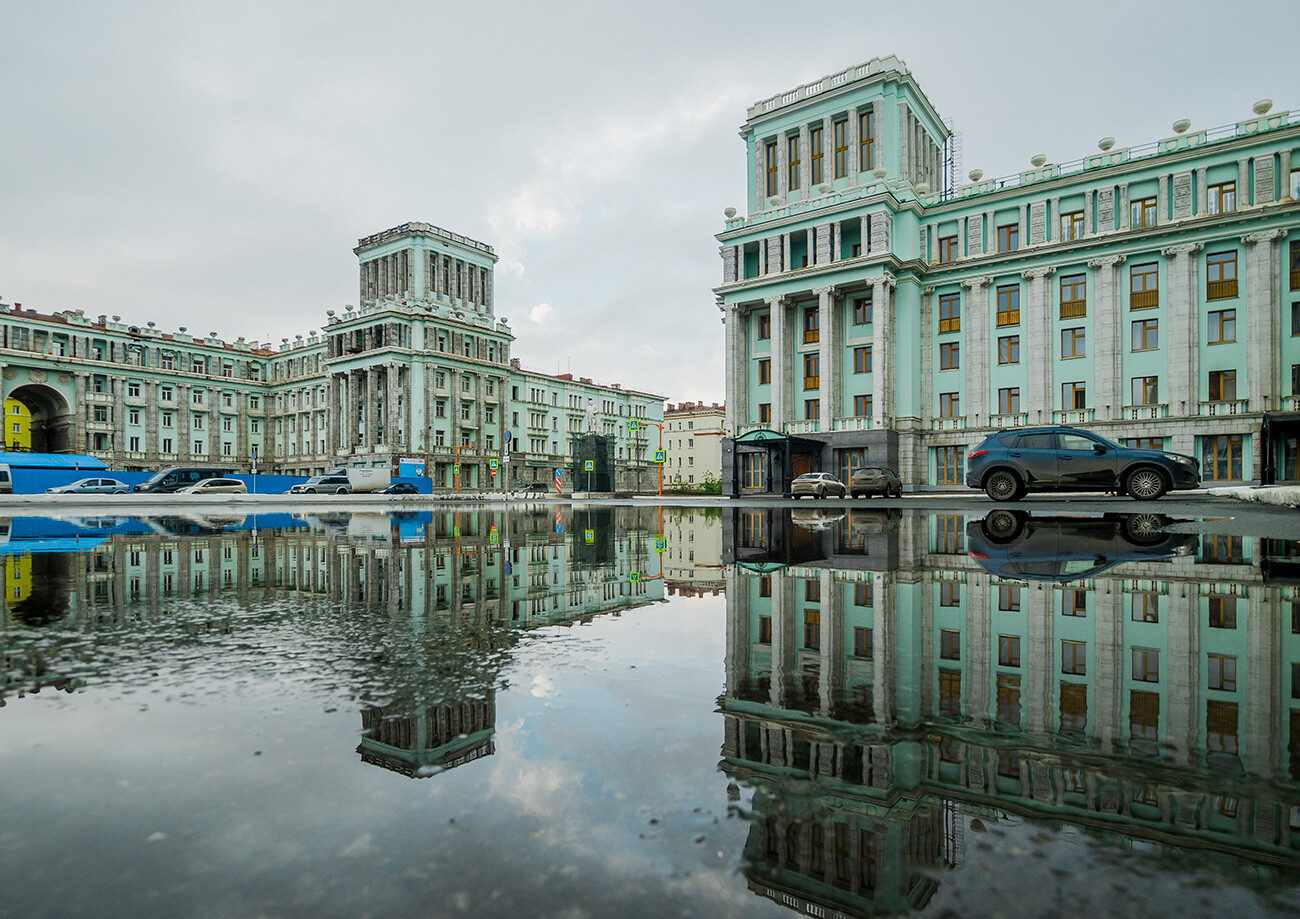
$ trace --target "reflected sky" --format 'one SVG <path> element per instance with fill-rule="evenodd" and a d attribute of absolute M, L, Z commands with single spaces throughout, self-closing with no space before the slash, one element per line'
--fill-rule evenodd
<path fill-rule="evenodd" d="M 1300 661 L 1290 545 L 1252 537 L 1206 537 L 1178 521 L 1126 517 L 1000 519 L 778 509 L 551 508 L 292 517 L 15 519 L 0 525 L 6 604 L 0 635 L 0 915 L 470 915 L 880 915 L 1042 915 L 1045 911 L 1294 912 L 1298 808 L 1292 666 Z"/>

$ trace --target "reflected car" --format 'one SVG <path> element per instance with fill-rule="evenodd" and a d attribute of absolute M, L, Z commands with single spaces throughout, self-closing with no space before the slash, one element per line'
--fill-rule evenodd
<path fill-rule="evenodd" d="M 352 490 L 348 478 L 344 475 L 327 474 L 312 476 L 305 482 L 294 485 L 288 490 L 287 494 L 350 494 Z"/>
<path fill-rule="evenodd" d="M 966 485 L 983 490 L 995 501 L 1014 501 L 1031 491 L 1095 491 L 1127 494 L 1137 500 L 1156 500 L 1170 490 L 1194 489 L 1200 485 L 1199 462 L 1193 457 L 1166 451 L 1124 447 L 1091 432 L 1066 426 L 1052 426 L 1002 431 L 992 434 L 967 455 Z"/>
<path fill-rule="evenodd" d="M 854 470 L 850 476 L 849 489 L 851 497 L 879 495 L 883 497 L 900 497 L 902 493 L 902 485 L 900 475 L 892 468 L 881 466 L 864 466 Z"/>
<path fill-rule="evenodd" d="M 212 494 L 247 494 L 247 485 L 241 480 L 229 478 L 208 478 L 190 486 L 179 489 L 177 494 L 193 494 L 197 495 Z"/>
<path fill-rule="evenodd" d="M 1167 532 L 1171 519 L 1159 514 L 1107 514 L 1099 517 L 1035 516 L 1020 510 L 1000 509 L 966 525 L 968 554 L 993 575 L 1004 579 L 1061 583 L 1091 577 L 1124 562 L 1151 561 L 1192 555 L 1199 541 L 1195 534 Z"/>
<path fill-rule="evenodd" d="M 131 489 L 127 484 L 112 478 L 84 478 L 67 484 L 46 489 L 46 494 L 127 494 Z"/>
<path fill-rule="evenodd" d="M 797 498 L 805 496 L 820 498 L 825 498 L 829 496 L 844 497 L 847 493 L 846 486 L 829 473 L 819 472 L 812 472 L 798 476 L 791 485 L 791 491 L 792 497 Z"/>
<path fill-rule="evenodd" d="M 812 531 L 821 531 L 833 529 L 837 524 L 845 518 L 845 513 L 834 510 L 826 510 L 813 508 L 791 509 L 791 522 L 796 525 Z"/>
<path fill-rule="evenodd" d="M 412 483 L 404 482 L 398 482 L 377 490 L 376 494 L 397 495 L 420 494 L 418 487 Z"/>

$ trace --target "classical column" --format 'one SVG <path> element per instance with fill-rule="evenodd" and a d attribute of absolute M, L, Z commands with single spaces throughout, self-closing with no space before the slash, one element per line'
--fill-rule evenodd
<path fill-rule="evenodd" d="M 740 309 L 734 304 L 722 305 L 725 342 L 725 436 L 733 437 L 737 436 L 745 414 L 741 409 L 739 400 L 742 389 L 738 365 L 743 358 L 741 353 L 740 330 Z"/>
<path fill-rule="evenodd" d="M 1091 401 L 1097 412 L 1097 420 L 1113 421 L 1122 418 L 1124 406 L 1128 401 L 1123 374 L 1123 306 L 1119 291 L 1119 269 L 1126 256 L 1104 256 L 1087 262 L 1093 270 L 1095 293 L 1092 299 L 1094 341 L 1092 346 L 1095 394 Z"/>
<path fill-rule="evenodd" d="M 1201 166 L 1195 169 L 1194 174 L 1195 178 L 1196 200 L 1196 206 L 1192 213 L 1199 215 L 1204 215 L 1208 214 L 1208 197 L 1207 174 L 1206 167 Z"/>
<path fill-rule="evenodd" d="M 846 127 L 846 142 L 848 146 L 846 157 L 846 168 L 850 186 L 858 186 L 858 175 L 861 170 L 859 162 L 859 108 L 855 106 L 849 109 Z"/>
<path fill-rule="evenodd" d="M 771 622 L 772 636 L 770 682 L 770 703 L 779 708 L 784 706 L 786 688 L 790 679 L 790 674 L 797 652 L 795 645 L 795 618 L 797 614 L 794 602 L 794 579 L 780 571 L 770 574 L 771 594 Z"/>
<path fill-rule="evenodd" d="M 972 418 L 975 426 L 989 423 L 989 417 L 996 412 L 996 406 L 989 388 L 990 373 L 988 367 L 998 359 L 989 344 L 989 321 L 990 313 L 987 302 L 981 295 L 981 290 L 992 283 L 992 277 L 977 277 L 961 282 L 965 292 L 963 298 L 962 321 L 966 353 L 965 361 L 967 368 L 967 397 L 969 403 L 964 414 Z M 927 409 L 931 406 L 927 400 Z"/>
<path fill-rule="evenodd" d="M 790 420 L 788 398 L 792 357 L 783 298 L 775 297 L 766 301 L 769 308 L 771 403 L 771 429 L 780 432 L 786 431 L 784 425 Z"/>
<path fill-rule="evenodd" d="M 925 285 L 920 288 L 921 298 L 920 329 L 920 416 L 923 429 L 929 428 L 935 415 L 933 411 L 934 373 L 934 362 L 933 358 L 935 334 L 934 310 L 935 306 L 934 293 L 936 289 L 934 285 Z M 967 380 L 969 388 L 970 379 L 968 375 Z"/>
<path fill-rule="evenodd" d="M 1084 192 L 1084 235 L 1092 235 L 1095 231 L 1094 208 L 1094 193 L 1091 189 Z"/>
<path fill-rule="evenodd" d="M 872 428 L 887 428 L 895 414 L 894 395 L 894 323 L 893 294 L 897 281 L 891 274 L 885 273 L 873 282 L 873 354 L 873 379 Z"/>
<path fill-rule="evenodd" d="M 833 287 L 820 287 L 813 290 L 818 296 L 819 332 L 819 400 L 820 432 L 834 431 L 834 421 L 842 402 L 839 392 L 839 381 L 835 366 L 836 360 L 842 350 L 838 323 L 834 314 L 833 303 Z"/>
<path fill-rule="evenodd" d="M 1241 240 L 1245 244 L 1246 324 L 1247 353 L 1254 356 L 1256 362 L 1248 371 L 1248 410 L 1255 412 L 1275 410 L 1279 405 L 1281 377 L 1281 331 L 1278 327 L 1282 306 L 1277 296 L 1281 285 L 1280 245 L 1286 231 L 1279 229 L 1244 235 Z M 1259 450 L 1255 449 L 1255 464 L 1259 462 Z"/>
<path fill-rule="evenodd" d="M 1053 323 L 1051 314 L 1050 277 L 1055 271 L 1054 267 L 1029 269 L 1020 274 L 1026 282 L 1025 298 L 1020 313 L 1021 327 L 1024 331 L 1022 353 L 1027 358 L 1027 398 L 1022 405 L 1028 413 L 1037 413 L 1028 419 L 1032 423 L 1051 423 L 1054 404 L 1054 381 L 1052 373 L 1054 351 L 1052 337 Z"/>
<path fill-rule="evenodd" d="M 800 187 L 803 191 L 803 197 L 808 198 L 810 194 L 811 160 L 811 150 L 809 140 L 809 127 L 806 123 L 799 126 L 799 140 L 800 158 L 799 175 Z"/>
<path fill-rule="evenodd" d="M 1128 196 L 1129 182 L 1124 182 L 1119 185 L 1118 192 L 1117 203 L 1119 221 L 1118 225 L 1120 230 L 1125 230 L 1129 228 L 1129 209 Z M 1157 220 L 1163 222 L 1163 216 L 1158 202 L 1157 209 Z M 1158 199 L 1162 200 L 1162 196 L 1158 195 Z"/>
<path fill-rule="evenodd" d="M 819 573 L 821 628 L 819 646 L 819 710 L 822 717 L 831 717 L 834 707 L 834 700 L 841 683 L 836 674 L 842 675 L 842 663 L 844 655 L 843 594 L 837 590 L 831 569 L 822 569 Z"/>
<path fill-rule="evenodd" d="M 384 368 L 386 382 L 384 440 L 391 450 L 397 450 L 399 428 L 398 415 L 398 377 L 400 372 L 399 365 L 394 362 L 389 362 Z"/>
<path fill-rule="evenodd" d="M 1171 414 L 1180 417 L 1197 416 L 1199 403 L 1199 340 L 1197 265 L 1196 254 L 1203 248 L 1202 244 L 1184 244 L 1163 249 L 1162 253 L 1166 258 L 1167 288 L 1169 292 L 1167 314 L 1168 336 L 1167 360 L 1168 376 L 1168 402 Z M 1171 449 L 1189 453 L 1194 452 L 1191 434 L 1175 435 Z"/>

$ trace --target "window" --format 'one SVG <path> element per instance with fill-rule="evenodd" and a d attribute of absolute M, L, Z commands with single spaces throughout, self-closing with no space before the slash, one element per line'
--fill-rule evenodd
<path fill-rule="evenodd" d="M 854 632 L 854 656 L 861 658 L 868 658 L 873 656 L 873 633 L 872 629 L 860 627 L 855 627 Z"/>
<path fill-rule="evenodd" d="M 1084 382 L 1071 382 L 1063 384 L 1063 393 L 1062 406 L 1064 410 L 1076 410 L 1086 408 L 1086 386 Z"/>
<path fill-rule="evenodd" d="M 160 418 L 161 427 L 168 428 L 173 427 L 173 415 L 169 412 L 162 412 Z"/>
<path fill-rule="evenodd" d="M 1209 752 L 1233 754 L 1238 753 L 1238 707 L 1236 703 L 1219 700 L 1207 700 L 1206 709 L 1206 732 L 1207 748 Z"/>
<path fill-rule="evenodd" d="M 998 635 L 999 666 L 1008 667 L 1021 667 L 1020 644 L 1020 637 L 1012 635 Z"/>
<path fill-rule="evenodd" d="M 816 399 L 805 400 L 805 420 L 814 421 L 819 420 L 820 414 L 820 401 Z"/>
<path fill-rule="evenodd" d="M 998 390 L 998 412 L 1001 414 L 1015 414 L 1020 412 L 1020 389 L 1017 387 L 1003 388 Z"/>
<path fill-rule="evenodd" d="M 435 417 L 442 418 L 446 418 L 446 406 L 447 404 L 445 400 L 437 400 L 435 403 Z"/>
<path fill-rule="evenodd" d="M 1019 228 L 1018 222 L 997 227 L 997 242 L 998 252 L 1009 252 L 1018 250 Z"/>
<path fill-rule="evenodd" d="M 1159 403 L 1158 386 L 1158 376 L 1132 377 L 1131 386 L 1132 405 L 1138 406 L 1143 405 L 1155 405 Z"/>
<path fill-rule="evenodd" d="M 1135 320 L 1131 324 L 1131 350 L 1136 351 L 1155 350 L 1158 346 L 1158 320 L 1154 319 Z"/>
<path fill-rule="evenodd" d="M 1020 360 L 1020 342 L 1018 334 L 1013 336 L 998 337 L 998 364 L 1018 364 Z"/>
<path fill-rule="evenodd" d="M 859 170 L 868 171 L 874 169 L 875 149 L 875 143 L 872 119 L 872 109 L 859 113 Z"/>
<path fill-rule="evenodd" d="M 1019 285 L 1006 285 L 998 287 L 996 292 L 997 300 L 997 323 L 999 327 L 1019 324 Z"/>
<path fill-rule="evenodd" d="M 819 127 L 811 127 L 809 131 L 810 177 L 810 183 L 815 186 L 823 181 L 823 129 Z"/>
<path fill-rule="evenodd" d="M 772 640 L 771 616 L 761 616 L 759 619 L 759 629 L 758 642 L 762 644 L 770 644 Z M 770 596 L 770 594 L 766 594 L 763 596 Z"/>
<path fill-rule="evenodd" d="M 1086 353 L 1086 338 L 1085 329 L 1081 327 L 1062 329 L 1061 336 L 1061 357 L 1065 359 L 1083 357 Z"/>
<path fill-rule="evenodd" d="M 961 671 L 942 669 L 939 672 L 939 715 L 944 716 L 960 716 L 961 678 Z"/>
<path fill-rule="evenodd" d="M 758 362 L 758 385 L 768 385 L 771 381 L 771 359 L 760 359 Z"/>
<path fill-rule="evenodd" d="M 765 471 L 764 454 L 758 453 L 747 453 L 742 455 L 742 483 L 744 488 L 765 488 Z"/>
<path fill-rule="evenodd" d="M 847 155 L 848 145 L 846 120 L 838 120 L 833 123 L 834 165 L 834 177 L 838 179 L 847 176 Z"/>
<path fill-rule="evenodd" d="M 1075 211 L 1060 214 L 1060 237 L 1063 242 L 1082 238 L 1084 230 L 1084 211 Z"/>
<path fill-rule="evenodd" d="M 815 390 L 819 388 L 819 367 L 820 359 L 818 354 L 804 354 L 804 390 Z"/>
<path fill-rule="evenodd" d="M 138 425 L 140 422 L 140 414 L 138 409 L 131 409 L 128 416 L 130 425 Z"/>
<path fill-rule="evenodd" d="M 868 373 L 872 372 L 872 346 L 854 347 L 854 373 Z"/>
<path fill-rule="evenodd" d="M 852 301 L 853 317 L 852 321 L 854 325 L 870 324 L 873 318 L 872 313 L 872 301 L 870 297 L 856 298 Z"/>
<path fill-rule="evenodd" d="M 140 452 L 140 438 L 137 436 L 133 436 L 128 439 L 128 450 L 131 452 Z"/>
<path fill-rule="evenodd" d="M 940 342 L 940 370 L 945 370 L 958 369 L 960 365 L 960 347 L 958 342 Z"/>
<path fill-rule="evenodd" d="M 1011 674 L 998 674 L 996 685 L 996 720 L 1000 723 L 1015 725 L 1019 725 L 1021 720 L 1020 676 Z"/>
<path fill-rule="evenodd" d="M 936 447 L 936 484 L 964 484 L 964 470 L 965 446 L 960 446 Z"/>
<path fill-rule="evenodd" d="M 948 392 L 939 394 L 940 417 L 949 418 L 959 417 L 960 413 L 960 395 L 956 392 Z"/>
<path fill-rule="evenodd" d="M 803 342 L 808 343 L 819 342 L 819 311 L 818 307 L 805 307 L 803 311 Z"/>
<path fill-rule="evenodd" d="M 1208 623 L 1211 628 L 1232 630 L 1236 628 L 1237 620 L 1237 596 L 1230 594 L 1213 594 L 1207 598 Z"/>
<path fill-rule="evenodd" d="M 946 660 L 961 660 L 960 645 L 960 632 L 955 630 L 945 630 L 940 630 L 940 658 Z"/>
<path fill-rule="evenodd" d="M 1080 318 L 1086 316 L 1086 277 L 1082 274 L 1062 276 L 1060 283 L 1060 318 L 1065 319 Z"/>
<path fill-rule="evenodd" d="M 1212 402 L 1223 401 L 1235 401 L 1237 397 L 1236 390 L 1236 370 L 1216 370 L 1209 372 L 1208 400 Z"/>
<path fill-rule="evenodd" d="M 999 596 L 999 603 L 998 610 L 1003 611 L 1019 611 L 1021 607 L 1021 587 L 1017 584 L 1004 584 L 998 584 Z"/>
<path fill-rule="evenodd" d="M 1062 616 L 1081 617 L 1086 616 L 1087 610 L 1087 591 L 1083 589 L 1067 588 L 1062 591 Z"/>
<path fill-rule="evenodd" d="M 1153 308 L 1159 306 L 1158 278 L 1158 267 L 1156 263 L 1145 263 L 1132 266 L 1130 270 L 1130 308 L 1134 310 Z"/>
<path fill-rule="evenodd" d="M 1243 436 L 1238 434 L 1202 436 L 1201 470 L 1203 479 L 1209 481 L 1239 481 L 1242 477 L 1242 462 Z"/>
<path fill-rule="evenodd" d="M 871 417 L 873 401 L 871 395 L 856 395 L 854 398 L 854 417 Z"/>
<path fill-rule="evenodd" d="M 1157 218 L 1157 200 L 1154 196 L 1130 201 L 1130 227 L 1135 229 L 1155 226 Z"/>
<path fill-rule="evenodd" d="M 1086 643 L 1081 641 L 1061 640 L 1062 661 L 1061 670 L 1062 674 L 1077 675 L 1086 675 Z"/>
<path fill-rule="evenodd" d="M 1134 648 L 1131 655 L 1132 667 L 1132 679 L 1137 682 L 1159 682 L 1159 651 L 1154 649 Z"/>
<path fill-rule="evenodd" d="M 945 333 L 956 332 L 960 330 L 961 315 L 959 294 L 953 293 L 940 295 L 939 300 L 939 333 Z"/>
<path fill-rule="evenodd" d="M 1213 215 L 1232 212 L 1236 209 L 1235 200 L 1235 181 L 1208 186 L 1207 191 L 1207 201 L 1208 213 Z"/>
<path fill-rule="evenodd" d="M 1159 621 L 1158 602 L 1158 595 L 1152 591 L 1132 594 L 1131 619 L 1136 622 L 1154 623 Z"/>
<path fill-rule="evenodd" d="M 795 135 L 787 138 L 787 186 L 789 190 L 797 190 L 800 186 L 799 168 L 801 163 L 799 144 L 799 137 Z"/>
<path fill-rule="evenodd" d="M 203 430 L 204 425 L 203 422 L 204 416 L 200 415 L 193 416 L 193 430 Z"/>
<path fill-rule="evenodd" d="M 1210 311 L 1207 318 L 1207 339 L 1209 344 L 1229 343 L 1236 341 L 1235 310 Z"/>
<path fill-rule="evenodd" d="M 1218 690 L 1224 693 L 1236 693 L 1236 658 L 1231 658 L 1225 654 L 1211 654 L 1209 658 L 1209 688 Z"/>
<path fill-rule="evenodd" d="M 1207 299 L 1212 300 L 1232 298 L 1237 297 L 1237 251 L 1211 253 L 1206 257 Z"/>
<path fill-rule="evenodd" d="M 955 533 L 955 517 L 946 514 L 942 522 L 944 526 L 938 535 L 936 549 L 947 554 L 955 554 L 956 546 L 954 541 Z M 961 602 L 960 582 L 946 579 L 940 582 L 939 603 L 940 607 L 955 607 L 960 606 Z"/>
<path fill-rule="evenodd" d="M 954 235 L 938 238 L 938 263 L 943 264 L 955 261 L 958 257 L 958 237 Z"/>
<path fill-rule="evenodd" d="M 1300 335 L 1300 301 L 1296 301 L 1291 304 L 1291 335 L 1294 336 Z"/>
<path fill-rule="evenodd" d="M 768 424 L 771 422 L 771 403 L 760 403 L 758 407 L 759 423 Z"/>
<path fill-rule="evenodd" d="M 770 313 L 765 313 L 758 316 L 757 329 L 757 339 L 762 340 L 770 339 Z"/>
<path fill-rule="evenodd" d="M 129 382 L 127 385 L 127 393 L 128 397 L 137 398 L 141 395 L 141 387 L 139 382 Z"/>
<path fill-rule="evenodd" d="M 770 141 L 765 144 L 766 191 L 765 195 L 770 197 L 777 195 L 777 171 L 778 167 L 777 146 L 775 141 Z"/>

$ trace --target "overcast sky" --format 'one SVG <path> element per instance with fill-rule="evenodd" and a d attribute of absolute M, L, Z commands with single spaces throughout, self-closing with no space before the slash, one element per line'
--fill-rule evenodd
<path fill-rule="evenodd" d="M 685 400 L 722 401 L 722 329 L 711 289 L 722 279 L 716 240 L 725 206 L 744 208 L 745 152 L 737 133 L 749 103 L 877 56 L 897 53 L 964 140 L 964 167 L 994 176 L 1019 171 L 1039 151 L 1057 163 L 1090 154 L 1105 134 L 1122 146 L 1163 138 L 1181 116 L 1199 130 L 1249 117 L 1252 102 L 1270 96 L 1279 110 L 1299 103 L 1287 30 L 1294 10 L 1283 2 L 1171 3 L 1012 4 L 713 2 L 333 2 L 10 2 L 0 10 L 0 300 L 45 312 L 76 308 L 189 331 L 276 341 L 322 327 L 326 310 L 357 301 L 356 239 L 406 221 L 426 221 L 492 244 L 498 253 L 496 315 L 508 317 L 516 337 L 512 353 L 532 370 L 572 372 Z"/>

